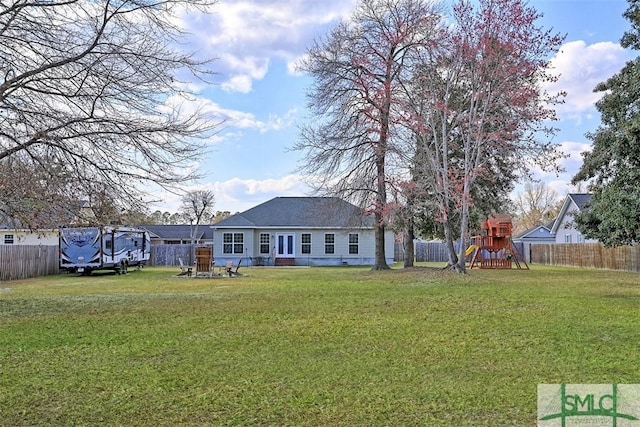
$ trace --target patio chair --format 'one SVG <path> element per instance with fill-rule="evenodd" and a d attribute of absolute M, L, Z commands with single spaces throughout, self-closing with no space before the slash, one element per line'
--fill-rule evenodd
<path fill-rule="evenodd" d="M 191 277 L 192 275 L 192 267 L 190 266 L 186 266 L 183 262 L 182 258 L 178 258 L 180 264 L 180 268 L 181 270 L 178 276 L 182 276 L 186 275 L 187 277 Z"/>
<path fill-rule="evenodd" d="M 227 261 L 226 264 L 226 271 L 229 276 L 229 277 L 236 276 L 240 276 L 241 274 L 237 272 L 239 268 L 242 261 L 242 259 L 240 259 L 237 265 L 234 270 L 233 263 L 233 261 Z"/>

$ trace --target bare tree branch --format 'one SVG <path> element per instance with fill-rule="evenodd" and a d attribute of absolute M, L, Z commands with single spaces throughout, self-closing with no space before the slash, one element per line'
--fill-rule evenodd
<path fill-rule="evenodd" d="M 193 162 L 204 154 L 204 140 L 214 133 L 220 123 L 188 105 L 188 94 L 177 77 L 180 73 L 204 80 L 209 73 L 209 60 L 201 61 L 178 47 L 184 34 L 178 23 L 180 16 L 190 10 L 204 11 L 217 0 L 78 0 L 43 2 L 12 0 L 2 4 L 0 15 L 0 164 L 14 157 L 26 170 L 51 169 L 48 173 L 61 192 L 69 190 L 69 198 L 86 199 L 97 182 L 124 206 L 142 199 L 144 186 L 149 183 L 171 187 L 198 176 L 195 172 L 185 173 Z M 3 195 L 0 203 L 9 203 Z"/>
<path fill-rule="evenodd" d="M 397 150 L 393 148 L 401 128 L 403 102 L 402 83 L 410 69 L 411 52 L 430 39 L 437 20 L 432 19 L 438 10 L 433 3 L 423 0 L 361 0 L 350 19 L 337 25 L 326 39 L 318 41 L 309 49 L 308 58 L 302 68 L 314 78 L 314 84 L 309 93 L 310 107 L 314 114 L 314 122 L 302 128 L 301 140 L 295 147 L 305 153 L 303 168 L 312 173 L 325 192 L 347 198 L 370 210 L 375 216 L 376 230 L 375 269 L 387 269 L 384 251 L 384 235 L 385 227 L 383 214 L 387 204 L 387 168 Z"/>

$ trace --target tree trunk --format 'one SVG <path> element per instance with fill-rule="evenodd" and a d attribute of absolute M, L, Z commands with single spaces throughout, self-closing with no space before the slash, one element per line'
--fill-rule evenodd
<path fill-rule="evenodd" d="M 448 268 L 454 268 L 457 264 L 456 250 L 453 241 L 451 229 L 449 222 L 448 221 L 443 223 L 444 229 L 445 238 L 445 242 L 447 246 L 449 259 Z"/>
<path fill-rule="evenodd" d="M 375 261 L 374 270 L 385 270 L 390 268 L 386 263 L 385 252 L 385 230 L 383 212 L 387 202 L 386 195 L 385 153 L 386 147 L 386 130 L 383 130 L 380 143 L 378 143 L 376 157 L 377 183 L 377 187 L 375 213 L 374 217 L 376 222 L 375 227 Z"/>
<path fill-rule="evenodd" d="M 414 227 L 413 220 L 409 219 L 408 223 L 405 229 L 403 246 L 404 244 L 404 258 L 403 267 L 406 268 L 413 267 L 415 255 L 414 250 L 414 237 L 415 239 L 414 231 Z"/>
<path fill-rule="evenodd" d="M 466 258 L 465 249 L 466 237 L 468 228 L 469 206 L 466 197 L 463 201 L 462 205 L 460 233 L 460 241 L 459 248 L 458 261 L 456 271 L 464 273 L 466 270 Z"/>
<path fill-rule="evenodd" d="M 382 221 L 382 215 L 377 213 L 375 215 L 376 219 L 375 238 L 375 261 L 374 270 L 383 270 L 390 269 L 386 262 L 385 253 L 385 227 Z"/>

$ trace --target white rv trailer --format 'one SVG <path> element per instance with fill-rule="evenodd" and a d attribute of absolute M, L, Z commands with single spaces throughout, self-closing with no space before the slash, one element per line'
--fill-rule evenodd
<path fill-rule="evenodd" d="M 146 264 L 150 257 L 150 236 L 148 232 L 140 229 L 125 227 L 114 227 L 107 226 L 99 227 L 61 228 L 60 233 L 60 268 L 69 271 L 88 275 L 95 270 L 113 270 L 119 274 L 125 274 L 129 266 L 136 266 L 140 267 Z"/>

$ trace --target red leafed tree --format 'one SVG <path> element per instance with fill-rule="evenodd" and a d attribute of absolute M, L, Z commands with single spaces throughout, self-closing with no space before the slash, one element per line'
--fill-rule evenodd
<path fill-rule="evenodd" d="M 506 174 L 511 180 L 518 173 L 526 173 L 534 162 L 547 169 L 555 166 L 560 155 L 548 137 L 555 130 L 548 124 L 556 117 L 552 106 L 561 94 L 548 95 L 541 88 L 540 83 L 551 78 L 547 72 L 548 59 L 561 43 L 563 38 L 537 26 L 538 13 L 521 0 L 481 0 L 474 2 L 463 0 L 454 5 L 453 24 L 441 29 L 440 43 L 423 52 L 423 60 L 415 76 L 412 109 L 416 113 L 410 124 L 418 141 L 415 148 L 416 169 L 432 198 L 436 219 L 443 223 L 449 250 L 450 266 L 458 271 L 465 271 L 465 241 L 469 227 L 469 211 L 473 204 L 474 185 L 480 180 L 486 183 L 500 178 L 499 174 Z M 451 220 L 459 217 L 460 245 L 455 249 Z"/>
<path fill-rule="evenodd" d="M 314 115 L 312 122 L 302 128 L 301 139 L 296 148 L 305 152 L 303 169 L 319 180 L 315 183 L 320 190 L 354 201 L 369 209 L 375 217 L 375 269 L 386 269 L 384 208 L 387 204 L 387 189 L 388 165 L 393 163 L 404 104 L 404 84 L 410 80 L 410 73 L 418 51 L 431 41 L 440 16 L 432 2 L 421 0 L 361 0 L 350 19 L 337 25 L 324 40 L 317 41 L 308 51 L 308 58 L 302 67 L 315 81 L 308 94 L 310 109 Z"/>

